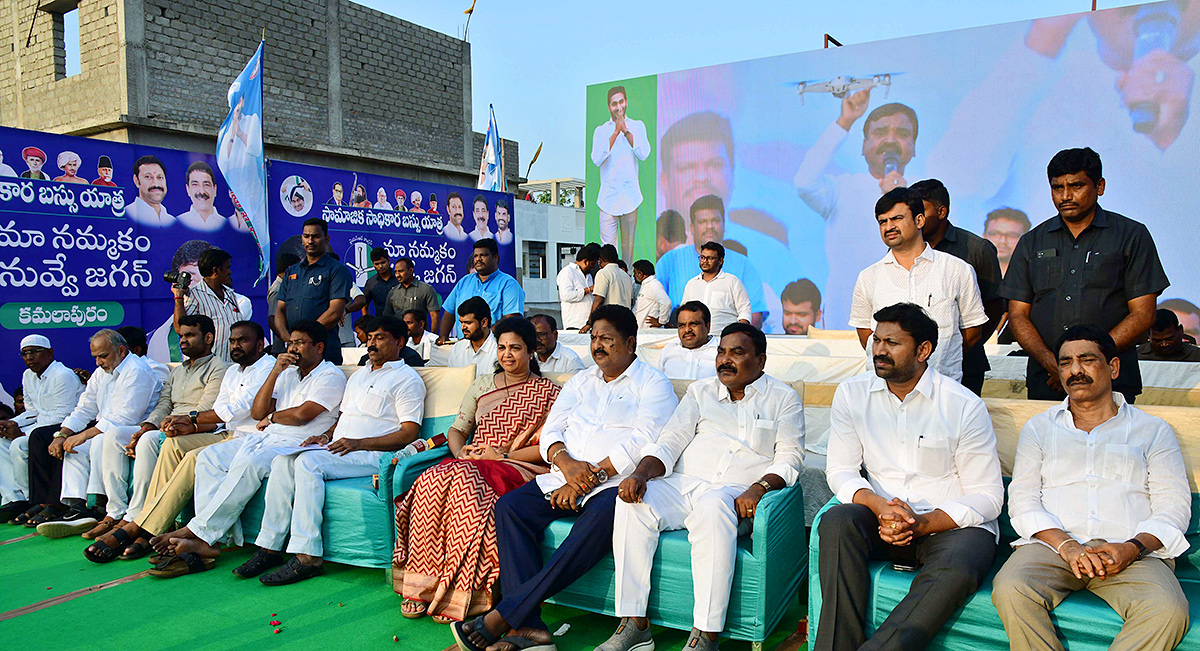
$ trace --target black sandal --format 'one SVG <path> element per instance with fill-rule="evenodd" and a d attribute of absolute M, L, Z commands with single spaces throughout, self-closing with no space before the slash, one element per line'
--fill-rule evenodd
<path fill-rule="evenodd" d="M 480 615 L 470 622 L 470 632 L 464 630 L 467 622 L 456 621 L 451 623 L 452 634 L 461 651 L 485 651 L 486 647 L 494 645 L 501 637 L 491 633 L 485 625 L 485 615 Z M 470 642 L 469 637 L 470 633 L 476 633 L 483 637 L 486 643 L 483 647 L 477 646 Z"/>
<path fill-rule="evenodd" d="M 31 519 L 47 508 L 45 505 L 35 505 L 18 515 L 9 521 L 8 524 L 23 526 Z"/>
<path fill-rule="evenodd" d="M 188 574 L 203 572 L 212 569 L 216 563 L 215 559 L 203 557 L 191 552 L 185 552 L 176 556 L 165 556 L 147 573 L 162 578 L 174 578 Z"/>
<path fill-rule="evenodd" d="M 149 539 L 145 536 L 139 536 L 133 543 L 128 546 L 120 556 L 120 560 L 135 560 L 146 556 L 152 549 L 149 544 Z"/>
<path fill-rule="evenodd" d="M 107 534 L 112 536 L 116 542 L 116 546 L 111 548 L 105 543 L 97 538 L 89 547 L 85 548 L 84 553 L 85 557 L 89 560 L 96 563 L 107 563 L 114 560 L 130 545 L 131 541 L 129 534 L 121 529 L 115 529 Z"/>

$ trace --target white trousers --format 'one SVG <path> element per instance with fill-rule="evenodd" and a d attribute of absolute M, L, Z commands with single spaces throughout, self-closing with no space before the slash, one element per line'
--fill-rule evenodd
<path fill-rule="evenodd" d="M 103 486 L 101 480 L 100 455 L 91 455 L 92 448 L 100 444 L 102 438 L 98 435 L 76 447 L 72 453 L 65 453 L 63 457 L 62 478 L 60 498 L 64 500 L 69 499 L 86 499 L 89 494 L 104 495 Z"/>
<path fill-rule="evenodd" d="M 95 494 L 102 493 L 107 496 L 106 515 L 116 520 L 127 520 L 126 515 L 130 500 L 130 492 L 129 488 L 133 461 L 126 453 L 126 446 L 131 442 L 133 434 L 140 430 L 140 425 L 132 426 L 117 426 L 94 438 L 91 455 L 99 459 L 99 473 L 95 472 L 97 465 L 94 459 L 91 465 L 93 478 L 99 477 L 100 491 L 91 490 L 95 482 L 89 479 L 89 491 Z"/>
<path fill-rule="evenodd" d="M 28 469 L 28 445 L 29 437 L 24 434 L 15 439 L 0 438 L 0 505 L 14 502 L 27 500 L 29 488 Z"/>
<path fill-rule="evenodd" d="M 164 436 L 163 431 L 153 430 L 145 433 L 140 437 L 135 449 L 135 456 L 132 462 L 132 480 L 130 488 L 130 496 L 124 519 L 129 522 L 136 521 L 144 507 Z M 120 452 L 124 454 L 124 447 Z"/>
<path fill-rule="evenodd" d="M 680 475 L 650 481 L 642 503 L 630 504 L 618 498 L 614 514 L 613 545 L 616 574 L 616 616 L 621 617 L 646 617 L 652 565 L 661 532 L 686 528 L 690 542 L 694 591 L 693 627 L 705 632 L 721 632 L 724 628 L 735 563 L 739 520 L 734 507 L 734 499 L 745 490 L 745 486 L 702 485 L 684 494 Z"/>
<path fill-rule="evenodd" d="M 618 248 L 619 253 L 625 261 L 633 260 L 633 252 L 634 238 L 638 211 L 637 209 L 622 215 L 612 215 L 602 210 L 599 211 L 599 225 L 601 240 L 601 244 L 611 244 Z M 620 239 L 617 233 L 620 226 Z"/>
<path fill-rule="evenodd" d="M 295 447 L 298 441 L 258 433 L 254 433 L 206 447 L 198 455 L 195 471 L 196 479 L 194 496 L 196 515 L 186 526 L 192 533 L 209 544 L 214 544 L 231 533 L 234 544 L 241 544 L 240 527 L 235 528 L 245 507 L 253 497 L 269 474 L 273 460 L 279 453 L 279 447 Z"/>
<path fill-rule="evenodd" d="M 295 554 L 305 554 L 318 557 L 323 555 L 322 527 L 326 480 L 368 476 L 377 472 L 384 452 L 359 450 L 342 456 L 323 450 L 312 450 L 293 455 L 278 455 L 272 462 L 266 494 L 266 507 L 260 532 L 255 544 L 261 548 L 276 551 L 282 551 L 285 538 L 291 534 L 286 551 Z"/>

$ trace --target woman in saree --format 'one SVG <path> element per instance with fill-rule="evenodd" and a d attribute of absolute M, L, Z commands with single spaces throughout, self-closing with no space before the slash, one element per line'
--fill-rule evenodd
<path fill-rule="evenodd" d="M 393 588 L 403 598 L 402 613 L 407 619 L 429 615 L 442 624 L 462 620 L 492 608 L 491 589 L 500 572 L 493 508 L 499 497 L 548 470 L 537 449 L 541 428 L 561 387 L 540 376 L 536 356 L 536 328 L 525 318 L 512 317 L 500 320 L 492 331 L 497 341 L 497 372 L 477 378 L 465 394 L 458 415 L 447 436 L 451 457 L 421 474 L 408 492 L 396 498 L 396 543 L 393 560 Z"/>

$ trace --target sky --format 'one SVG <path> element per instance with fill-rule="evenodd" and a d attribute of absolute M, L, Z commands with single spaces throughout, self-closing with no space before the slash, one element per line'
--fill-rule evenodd
<path fill-rule="evenodd" d="M 475 131 L 486 132 L 489 104 L 494 105 L 501 137 L 519 142 L 522 177 L 540 142 L 546 143 L 528 179 L 583 177 L 585 162 L 584 98 L 587 84 L 822 48 L 824 33 L 829 33 L 845 45 L 1086 11 L 1090 9 L 1090 0 L 1010 0 L 1000 3 L 977 0 L 891 0 L 754 2 L 717 2 L 710 0 L 609 0 L 602 2 L 547 0 L 478 0 L 469 28 L 472 56 L 472 125 Z M 355 0 L 365 5 L 452 36 L 461 36 L 470 0 Z M 1100 1 L 1100 9 L 1137 3 Z"/>

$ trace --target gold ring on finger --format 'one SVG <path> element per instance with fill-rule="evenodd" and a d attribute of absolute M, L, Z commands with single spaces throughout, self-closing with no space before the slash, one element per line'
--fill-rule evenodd
<path fill-rule="evenodd" d="M 1080 559 L 1085 557 L 1086 555 L 1087 557 L 1087 552 L 1085 551 L 1086 552 L 1081 552 L 1077 557 L 1077 559 Z"/>

